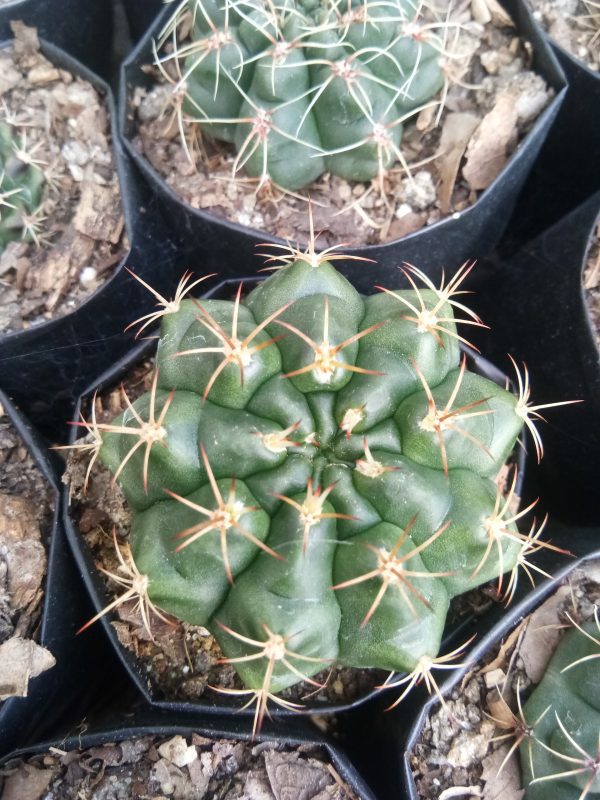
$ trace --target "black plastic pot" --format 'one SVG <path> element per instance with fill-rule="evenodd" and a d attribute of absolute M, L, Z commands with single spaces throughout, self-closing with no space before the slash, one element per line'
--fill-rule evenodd
<path fill-rule="evenodd" d="M 46 542 L 48 557 L 42 613 L 39 630 L 38 643 L 49 650 L 56 658 L 56 665 L 31 681 L 28 696 L 24 698 L 10 698 L 0 705 L 0 755 L 29 741 L 34 736 L 49 735 L 53 728 L 76 713 L 80 713 L 87 696 L 97 688 L 102 673 L 91 668 L 100 658 L 110 669 L 114 658 L 101 637 L 95 634 L 87 640 L 82 637 L 75 639 L 75 632 L 80 624 L 81 615 L 89 612 L 89 601 L 85 593 L 66 540 L 60 519 L 60 499 L 57 464 L 51 461 L 47 449 L 37 433 L 4 394 L 0 391 L 0 402 L 38 468 L 53 491 L 55 507 L 52 530 Z M 112 685 L 119 685 L 117 679 Z"/>
<path fill-rule="evenodd" d="M 527 497 L 540 496 L 545 509 L 562 521 L 580 525 L 600 525 L 600 496 L 598 492 L 598 467 L 600 460 L 600 356 L 587 312 L 582 277 L 591 235 L 600 212 L 600 190 L 588 201 L 523 248 L 512 258 L 480 266 L 479 275 L 482 281 L 473 299 L 475 309 L 485 321 L 493 320 L 493 336 L 485 336 L 487 352 L 496 363 L 506 363 L 505 354 L 509 352 L 527 364 L 531 376 L 533 402 L 540 403 L 572 399 L 584 400 L 581 404 L 558 407 L 543 413 L 549 423 L 539 425 L 546 454 L 538 468 L 529 469 L 525 487 Z"/>
<path fill-rule="evenodd" d="M 421 685 L 414 688 L 396 709 L 386 713 L 385 709 L 394 699 L 394 695 L 386 694 L 377 701 L 350 714 L 343 714 L 336 720 L 340 730 L 344 730 L 347 750 L 351 759 L 380 797 L 418 800 L 408 761 L 408 755 L 419 735 L 425 719 L 439 700 L 434 696 L 430 697 Z M 507 634 L 531 609 L 551 594 L 558 582 L 584 560 L 593 557 L 598 546 L 600 528 L 583 528 L 567 527 L 551 521 L 545 530 L 544 538 L 559 546 L 570 550 L 578 561 L 547 550 L 536 554 L 534 561 L 554 578 L 540 582 L 533 592 L 525 575 L 521 575 L 513 604 L 507 610 L 499 603 L 483 616 L 473 619 L 453 646 L 457 646 L 473 635 L 477 636 L 475 644 L 460 661 L 472 665 L 503 636 Z M 446 673 L 435 673 L 443 695 L 459 685 L 469 666 Z M 364 730 L 369 730 L 369 737 L 364 737 Z"/>
<path fill-rule="evenodd" d="M 124 740 L 149 736 L 166 737 L 196 733 L 210 739 L 231 739 L 245 741 L 251 740 L 251 730 L 245 720 L 232 718 L 223 719 L 200 717 L 186 719 L 184 723 L 174 723 L 173 718 L 156 712 L 141 711 L 134 714 L 110 716 L 102 722 L 94 723 L 83 733 L 76 733 L 72 727 L 63 737 L 57 737 L 55 732 L 53 738 L 42 742 L 39 736 L 35 746 L 17 749 L 1 761 L 0 766 L 4 766 L 9 760 L 44 752 L 53 746 L 65 751 L 86 749 Z M 376 800 L 375 796 L 340 747 L 321 734 L 313 726 L 296 724 L 274 727 L 267 723 L 256 738 L 256 744 L 271 741 L 293 747 L 308 745 L 319 745 L 329 758 L 332 765 L 341 778 L 355 793 L 358 800 Z"/>
<path fill-rule="evenodd" d="M 240 703 L 236 699 L 210 691 L 196 702 L 158 700 L 148 685 L 147 675 L 132 653 L 120 644 L 110 617 L 105 614 L 97 624 L 103 628 L 130 679 L 146 702 L 154 708 L 178 714 L 202 713 L 207 714 L 254 714 L 253 708 L 240 712 Z M 69 509 L 69 487 L 64 488 L 63 519 L 67 536 L 80 571 L 97 613 L 108 604 L 105 585 L 83 540 Z M 74 418 L 79 418 L 80 412 L 86 410 L 95 392 L 99 393 L 118 385 L 133 367 L 155 352 L 156 340 L 142 342 L 134 346 L 127 355 L 115 362 L 114 366 L 99 377 L 83 392 L 76 406 Z M 274 718 L 301 714 L 338 714 L 345 711 L 351 711 L 381 695 L 381 691 L 375 689 L 350 703 L 324 704 L 309 701 L 301 712 L 292 712 L 276 707 L 270 709 Z M 469 368 L 502 386 L 506 385 L 507 377 L 482 356 L 469 351 L 467 355 Z M 473 623 L 474 614 L 466 614 L 459 619 L 447 624 L 443 642 L 446 647 L 463 635 L 463 631 Z M 231 299 L 239 282 L 231 279 L 213 288 L 204 297 Z M 514 456 L 518 466 L 517 496 L 519 495 L 526 470 L 524 447 L 516 447 Z M 71 442 L 77 438 L 77 431 L 73 428 Z"/>
<path fill-rule="evenodd" d="M 151 25 L 164 8 L 164 0 L 123 0 L 131 35 L 133 42 L 137 42 Z"/>
<path fill-rule="evenodd" d="M 506 253 L 513 252 L 526 242 L 536 237 L 545 229 L 553 225 L 600 189 L 600 128 L 597 111 L 600 106 L 600 73 L 596 72 L 556 45 L 540 29 L 539 34 L 544 36 L 552 46 L 567 79 L 568 90 L 547 138 L 544 142 L 511 219 L 502 248 Z"/>
<path fill-rule="evenodd" d="M 556 98 L 543 113 L 502 172 L 471 208 L 398 240 L 384 244 L 353 248 L 352 252 L 374 259 L 378 263 L 367 266 L 345 265 L 340 269 L 362 292 L 371 293 L 373 284 L 388 279 L 390 271 L 406 260 L 437 277 L 443 267 L 453 270 L 468 260 L 481 257 L 490 252 L 499 241 L 520 191 L 561 104 L 565 91 L 564 76 L 551 49 L 535 27 L 523 0 L 504 0 L 504 4 L 515 21 L 520 35 L 533 43 L 534 67 L 556 91 Z M 181 200 L 133 145 L 134 125 L 129 112 L 128 101 L 135 87 L 152 85 L 150 79 L 142 70 L 143 65 L 153 62 L 152 41 L 173 11 L 167 8 L 146 34 L 124 64 L 119 102 L 119 120 L 120 130 L 129 153 L 146 178 L 152 194 L 157 199 L 182 247 L 199 254 L 208 272 L 218 270 L 222 278 L 251 274 L 255 268 L 254 246 L 262 241 L 282 242 L 271 235 L 233 223 L 192 207 Z"/>
<path fill-rule="evenodd" d="M 9 22 L 18 20 L 36 28 L 40 37 L 62 49 L 100 75 L 107 76 L 110 64 L 110 52 L 113 28 L 112 0 L 31 0 L 14 0 L 0 6 L 0 40 L 8 38 L 12 35 Z"/>
<path fill-rule="evenodd" d="M 99 371 L 105 369 L 130 346 L 131 337 L 123 334 L 123 329 L 131 319 L 129 310 L 132 306 L 149 311 L 155 301 L 149 293 L 124 270 L 125 263 L 148 281 L 159 291 L 170 292 L 176 283 L 173 276 L 183 271 L 182 263 L 170 241 L 155 204 L 144 196 L 144 187 L 122 148 L 117 132 L 115 107 L 112 93 L 107 85 L 85 67 L 51 44 L 44 43 L 41 50 L 52 62 L 90 82 L 105 96 L 111 119 L 116 167 L 119 174 L 126 233 L 132 245 L 129 253 L 110 278 L 76 310 L 66 315 L 24 330 L 0 336 L 0 387 L 11 396 L 44 434 L 54 441 L 67 438 L 67 429 L 63 421 L 70 418 L 73 402 L 80 392 Z"/>
<path fill-rule="evenodd" d="M 507 636 L 526 616 L 530 614 L 548 597 L 556 591 L 558 585 L 576 568 L 586 561 L 600 558 L 600 550 L 588 554 L 578 561 L 573 563 L 559 571 L 553 580 L 547 581 L 527 596 L 508 613 L 480 639 L 479 643 L 471 652 L 468 659 L 469 663 L 460 669 L 453 671 L 450 676 L 440 687 L 443 694 L 447 695 L 460 684 L 466 674 L 477 662 L 481 660 Z M 403 795 L 409 800 L 419 800 L 420 795 L 418 794 L 410 766 L 409 755 L 420 736 L 425 720 L 434 710 L 439 701 L 435 696 L 427 702 L 418 715 L 409 732 L 406 740 L 400 765 L 403 775 L 405 790 Z M 597 536 L 600 531 L 596 531 Z"/>

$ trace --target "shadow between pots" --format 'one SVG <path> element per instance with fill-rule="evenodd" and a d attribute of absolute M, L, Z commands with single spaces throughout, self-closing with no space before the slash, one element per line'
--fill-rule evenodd
<path fill-rule="evenodd" d="M 100 76 L 108 79 L 110 68 L 110 44 L 113 32 L 113 17 L 111 0 L 31 0 L 13 0 L 0 5 L 0 40 L 11 36 L 10 22 L 19 21 L 36 28 L 40 37 L 53 44 L 84 64 Z"/>
<path fill-rule="evenodd" d="M 550 409 L 547 416 L 548 422 L 542 425 L 545 455 L 541 463 L 529 469 L 525 487 L 525 499 L 541 497 L 541 505 L 554 518 L 577 525 L 596 525 L 600 523 L 600 497 L 597 490 L 598 465 L 600 456 L 600 357 L 587 309 L 582 280 L 582 275 L 593 232 L 600 213 L 600 190 L 583 204 L 521 249 L 514 257 L 480 264 L 474 307 L 484 320 L 492 325 L 493 335 L 485 339 L 491 359 L 504 364 L 508 352 L 527 363 L 537 403 L 578 399 L 584 402 Z"/>

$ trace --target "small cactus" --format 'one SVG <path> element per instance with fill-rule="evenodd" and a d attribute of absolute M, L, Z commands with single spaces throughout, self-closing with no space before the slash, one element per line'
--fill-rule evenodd
<path fill-rule="evenodd" d="M 541 545 L 538 531 L 520 534 L 515 523 L 530 509 L 511 509 L 514 481 L 506 497 L 494 480 L 513 449 L 524 424 L 533 425 L 523 383 L 519 397 L 467 369 L 457 324 L 483 324 L 461 301 L 468 266 L 438 288 L 415 267 L 404 270 L 414 288 L 396 291 L 384 288 L 364 298 L 334 269 L 335 252 L 317 256 L 312 245 L 306 253 L 291 249 L 281 255 L 281 267 L 243 298 L 241 284 L 233 300 L 194 300 L 184 297 L 194 285 L 186 274 L 171 303 L 157 294 L 159 310 L 138 320 L 142 327 L 162 321 L 152 389 L 132 403 L 125 394 L 126 411 L 113 422 L 81 421 L 89 436 L 75 446 L 108 465 L 133 511 L 124 586 L 128 597 L 136 596 L 148 619 L 153 607 L 211 631 L 247 688 L 229 691 L 257 702 L 256 726 L 260 724 L 268 700 L 294 708 L 277 693 L 333 664 L 408 672 L 410 676 L 390 685 L 410 687 L 422 679 L 435 689 L 432 669 L 448 669 L 461 650 L 437 657 L 450 598 L 485 582 L 511 572 L 507 593 L 513 595 L 517 568 Z"/>
<path fill-rule="evenodd" d="M 17 136 L 11 125 L 5 122 L 0 122 L 0 249 L 4 248 L 9 242 L 18 239 L 35 240 L 37 235 L 36 212 L 41 200 L 44 177 L 40 167 L 40 163 L 33 156 L 34 149 L 27 150 L 25 135 Z"/>
<path fill-rule="evenodd" d="M 595 618 L 580 625 L 571 620 L 573 626 L 565 635 L 556 650 L 541 681 L 523 708 L 524 718 L 537 720 L 527 741 L 521 744 L 520 749 L 525 791 L 524 800 L 582 800 L 600 795 L 600 624 L 596 607 Z"/>
<path fill-rule="evenodd" d="M 385 173 L 396 161 L 406 166 L 400 147 L 404 122 L 432 101 L 447 82 L 444 67 L 448 49 L 446 43 L 450 22 L 423 18 L 423 3 L 416 0 L 350 0 L 346 3 L 330 3 L 319 0 L 286 0 L 280 3 L 246 0 L 233 3 L 214 0 L 190 0 L 180 5 L 163 34 L 161 42 L 174 42 L 174 51 L 157 60 L 157 64 L 174 87 L 180 113 L 195 121 L 209 137 L 233 144 L 237 152 L 233 172 L 243 167 L 249 175 L 291 191 L 307 186 L 326 171 L 349 180 L 368 181 Z M 177 32 L 186 16 L 192 14 L 191 42 L 183 44 L 177 41 Z M 175 59 L 176 80 L 165 67 Z"/>

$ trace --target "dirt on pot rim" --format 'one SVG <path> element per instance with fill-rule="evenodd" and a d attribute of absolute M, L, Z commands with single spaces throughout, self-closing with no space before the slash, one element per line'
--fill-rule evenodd
<path fill-rule="evenodd" d="M 145 736 L 78 750 L 64 751 L 59 746 L 50 748 L 48 752 L 10 761 L 0 768 L 0 792 L 3 800 L 41 800 L 48 797 L 57 800 L 87 800 L 104 797 L 150 798 L 167 797 L 179 800 L 284 800 L 291 797 L 300 800 L 359 800 L 358 796 L 336 771 L 323 747 L 311 744 L 289 745 L 269 741 L 258 743 L 228 739 L 210 739 L 196 732 L 185 736 Z"/>
<path fill-rule="evenodd" d="M 583 283 L 589 313 L 598 348 L 600 349 L 600 223 L 598 223 L 592 235 L 591 244 L 584 269 L 583 278 Z"/>
<path fill-rule="evenodd" d="M 0 51 L 0 123 L 8 126 L 15 138 L 13 149 L 17 158 L 42 176 L 41 201 L 31 213 L 22 215 L 24 237 L 8 243 L 0 255 L 0 334 L 21 330 L 72 311 L 106 280 L 127 251 L 119 184 L 112 147 L 109 115 L 106 100 L 90 83 L 51 63 L 40 51 L 36 30 L 13 22 L 15 41 Z"/>
<path fill-rule="evenodd" d="M 581 61 L 592 70 L 600 71 L 600 5 L 597 0 L 526 0 L 533 11 L 533 16 L 556 44 Z"/>
<path fill-rule="evenodd" d="M 492 741 L 493 737 L 504 735 L 511 726 L 511 714 L 518 715 L 516 696 L 518 686 L 523 704 L 535 686 L 540 682 L 560 640 L 571 625 L 567 613 L 578 623 L 593 617 L 595 607 L 600 601 L 600 560 L 593 560 L 574 570 L 536 610 L 524 618 L 502 641 L 497 643 L 464 677 L 461 682 L 446 698 L 446 708 L 438 704 L 425 722 L 418 741 L 410 755 L 410 762 L 419 798 L 426 800 L 473 796 L 489 800 L 521 800 L 523 793 L 518 749 L 510 756 L 498 774 L 514 740 L 509 737 L 498 741 Z"/>
<path fill-rule="evenodd" d="M 12 696 L 27 696 L 29 680 L 54 665 L 55 661 L 51 653 L 37 643 L 42 608 L 47 567 L 47 549 L 52 522 L 54 500 L 52 490 L 30 455 L 4 409 L 0 406 L 0 703 Z"/>
<path fill-rule="evenodd" d="M 515 149 L 555 94 L 540 76 L 531 71 L 532 53 L 530 43 L 517 37 L 513 22 L 496 0 L 476 0 L 454 3 L 447 19 L 460 25 L 461 35 L 453 47 L 451 83 L 438 124 L 436 108 L 424 109 L 405 129 L 401 148 L 411 169 L 411 178 L 401 168 L 395 168 L 383 179 L 383 192 L 378 178 L 370 184 L 347 181 L 327 174 L 296 196 L 267 185 L 257 191 L 256 182 L 239 175 L 232 181 L 233 150 L 229 146 L 206 139 L 196 164 L 190 163 L 180 142 L 177 120 L 173 113 L 172 87 L 151 64 L 144 68 L 157 82 L 151 91 L 137 86 L 129 100 L 129 111 L 135 121 L 134 145 L 175 192 L 193 207 L 290 241 L 305 242 L 308 238 L 306 198 L 311 197 L 316 230 L 323 230 L 320 246 L 325 247 L 342 242 L 349 246 L 373 244 L 400 238 L 471 206 L 502 170 Z M 435 0 L 426 4 L 438 10 L 445 19 L 449 4 Z M 185 134 L 197 142 L 194 123 L 184 122 Z"/>

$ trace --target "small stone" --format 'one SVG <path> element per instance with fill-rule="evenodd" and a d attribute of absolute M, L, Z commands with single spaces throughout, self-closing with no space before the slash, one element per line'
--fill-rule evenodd
<path fill-rule="evenodd" d="M 186 740 L 181 736 L 175 736 L 158 747 L 158 751 L 161 757 L 169 761 L 179 768 L 184 767 L 194 762 L 197 758 L 197 751 L 194 745 L 188 746 Z"/>
<path fill-rule="evenodd" d="M 432 174 L 424 169 L 415 174 L 412 178 L 407 178 L 402 181 L 402 199 L 414 209 L 420 210 L 424 210 L 435 202 L 437 194 Z"/>
<path fill-rule="evenodd" d="M 93 287 L 97 279 L 98 275 L 96 269 L 88 266 L 83 268 L 80 273 L 79 282 L 83 289 L 89 289 Z"/>
<path fill-rule="evenodd" d="M 73 164 L 80 166 L 86 165 L 90 159 L 90 154 L 87 148 L 82 145 L 81 142 L 74 140 L 66 142 L 61 151 L 63 156 L 70 166 Z"/>
<path fill-rule="evenodd" d="M 407 203 L 401 203 L 397 208 L 395 212 L 395 216 L 398 220 L 402 218 L 409 214 L 413 213 L 412 207 Z"/>

